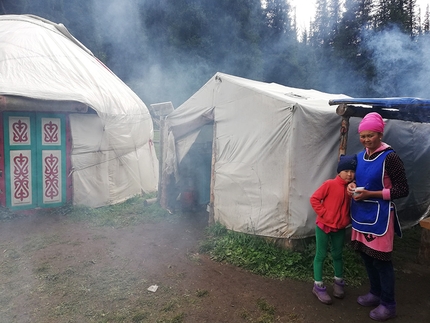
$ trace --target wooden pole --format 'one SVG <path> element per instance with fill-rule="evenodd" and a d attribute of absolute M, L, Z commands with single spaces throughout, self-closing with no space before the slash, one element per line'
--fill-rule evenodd
<path fill-rule="evenodd" d="M 339 154 L 338 156 L 339 160 L 341 155 L 346 155 L 347 145 L 348 138 L 349 122 L 349 117 L 342 117 L 341 125 L 340 130 L 340 139 Z"/>
<path fill-rule="evenodd" d="M 340 104 L 336 110 L 337 114 L 342 116 L 342 119 L 340 129 L 340 143 L 338 156 L 338 160 L 339 160 L 341 155 L 346 155 L 348 137 L 349 125 L 349 118 L 350 118 L 346 113 L 345 115 L 346 105 L 342 104 L 341 106 Z"/>

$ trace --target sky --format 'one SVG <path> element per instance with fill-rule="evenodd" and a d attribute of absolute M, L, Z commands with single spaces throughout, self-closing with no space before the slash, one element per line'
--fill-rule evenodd
<path fill-rule="evenodd" d="M 315 13 L 315 8 L 316 0 L 289 0 L 291 6 L 296 7 L 297 18 L 297 22 L 298 28 L 302 30 L 309 29 L 309 24 Z M 430 4 L 430 0 L 417 0 L 416 2 L 421 8 L 422 13 L 424 13 L 426 8 L 427 4 Z"/>

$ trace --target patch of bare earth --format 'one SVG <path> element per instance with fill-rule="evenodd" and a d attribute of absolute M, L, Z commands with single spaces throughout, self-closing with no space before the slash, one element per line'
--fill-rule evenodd
<path fill-rule="evenodd" d="M 117 228 L 98 226 L 82 221 L 71 221 L 66 215 L 52 214 L 39 214 L 0 221 L 0 323 L 95 322 L 229 322 L 298 322 L 302 323 L 323 322 L 367 322 L 369 309 L 359 306 L 356 302 L 357 295 L 367 292 L 367 285 L 357 288 L 347 287 L 347 297 L 329 306 L 321 304 L 311 293 L 311 283 L 264 278 L 230 265 L 212 261 L 209 256 L 198 252 L 199 243 L 204 237 L 204 230 L 207 224 L 207 212 L 177 216 L 170 219 Z M 392 322 L 430 322 L 430 267 L 416 262 L 418 251 L 415 245 L 396 267 L 398 315 Z M 154 292 L 147 289 L 155 284 L 159 288 Z"/>

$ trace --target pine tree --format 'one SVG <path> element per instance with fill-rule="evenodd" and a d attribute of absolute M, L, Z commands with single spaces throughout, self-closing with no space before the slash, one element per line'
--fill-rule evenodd
<path fill-rule="evenodd" d="M 292 33 L 293 29 L 291 20 L 289 16 L 290 11 L 290 7 L 287 1 L 281 0 L 266 0 L 265 3 L 264 10 L 263 10 L 266 21 L 267 32 L 275 37 L 285 33 Z"/>
<path fill-rule="evenodd" d="M 328 0 L 316 0 L 316 13 L 313 21 L 311 24 L 311 32 L 310 37 L 311 41 L 311 45 L 315 47 L 323 47 L 327 44 L 329 37 L 331 29 L 331 21 L 329 13 Z"/>
<path fill-rule="evenodd" d="M 378 0 L 376 6 L 375 17 L 375 24 L 376 30 L 381 30 L 390 29 L 394 27 L 398 27 L 401 31 L 413 36 L 414 26 L 416 22 L 414 10 L 415 10 L 415 4 L 416 0 Z"/>
<path fill-rule="evenodd" d="M 427 5 L 426 8 L 424 16 L 423 27 L 423 33 L 425 34 L 429 34 L 430 32 L 430 12 L 429 5 Z"/>
<path fill-rule="evenodd" d="M 420 18 L 420 14 L 417 14 L 417 9 L 416 0 L 404 0 L 405 16 L 405 29 L 410 32 L 409 33 L 411 37 L 414 37 L 420 34 L 420 24 L 421 26 Z"/>
<path fill-rule="evenodd" d="M 338 33 L 333 40 L 334 60 L 337 62 L 336 67 L 341 75 L 342 71 L 354 77 L 355 82 L 353 88 L 346 88 L 347 84 L 338 86 L 343 86 L 348 93 L 356 95 L 360 93 L 369 92 L 368 84 L 373 75 L 373 68 L 368 53 L 362 45 L 362 41 L 366 34 L 372 27 L 373 16 L 372 18 L 373 3 L 372 0 L 345 0 L 345 10 L 338 25 Z"/>

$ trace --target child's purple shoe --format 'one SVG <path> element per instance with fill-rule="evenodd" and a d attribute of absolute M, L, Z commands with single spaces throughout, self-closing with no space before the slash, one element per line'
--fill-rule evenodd
<path fill-rule="evenodd" d="M 370 312 L 370 318 L 377 321 L 385 321 L 389 319 L 394 318 L 396 315 L 396 306 L 395 304 L 391 305 L 384 305 L 380 304 L 380 305 L 371 311 Z"/>
<path fill-rule="evenodd" d="M 333 296 L 340 299 L 343 299 L 345 295 L 344 289 L 345 283 L 343 279 L 335 279 L 333 287 Z"/>
<path fill-rule="evenodd" d="M 316 284 L 315 283 L 312 291 L 315 296 L 323 303 L 328 305 L 332 304 L 332 300 L 330 296 L 328 294 L 325 286 L 319 286 Z"/>
<path fill-rule="evenodd" d="M 380 303 L 380 298 L 373 294 L 369 292 L 368 294 L 361 296 L 358 297 L 357 300 L 358 303 L 363 306 L 368 307 L 378 306 Z"/>

